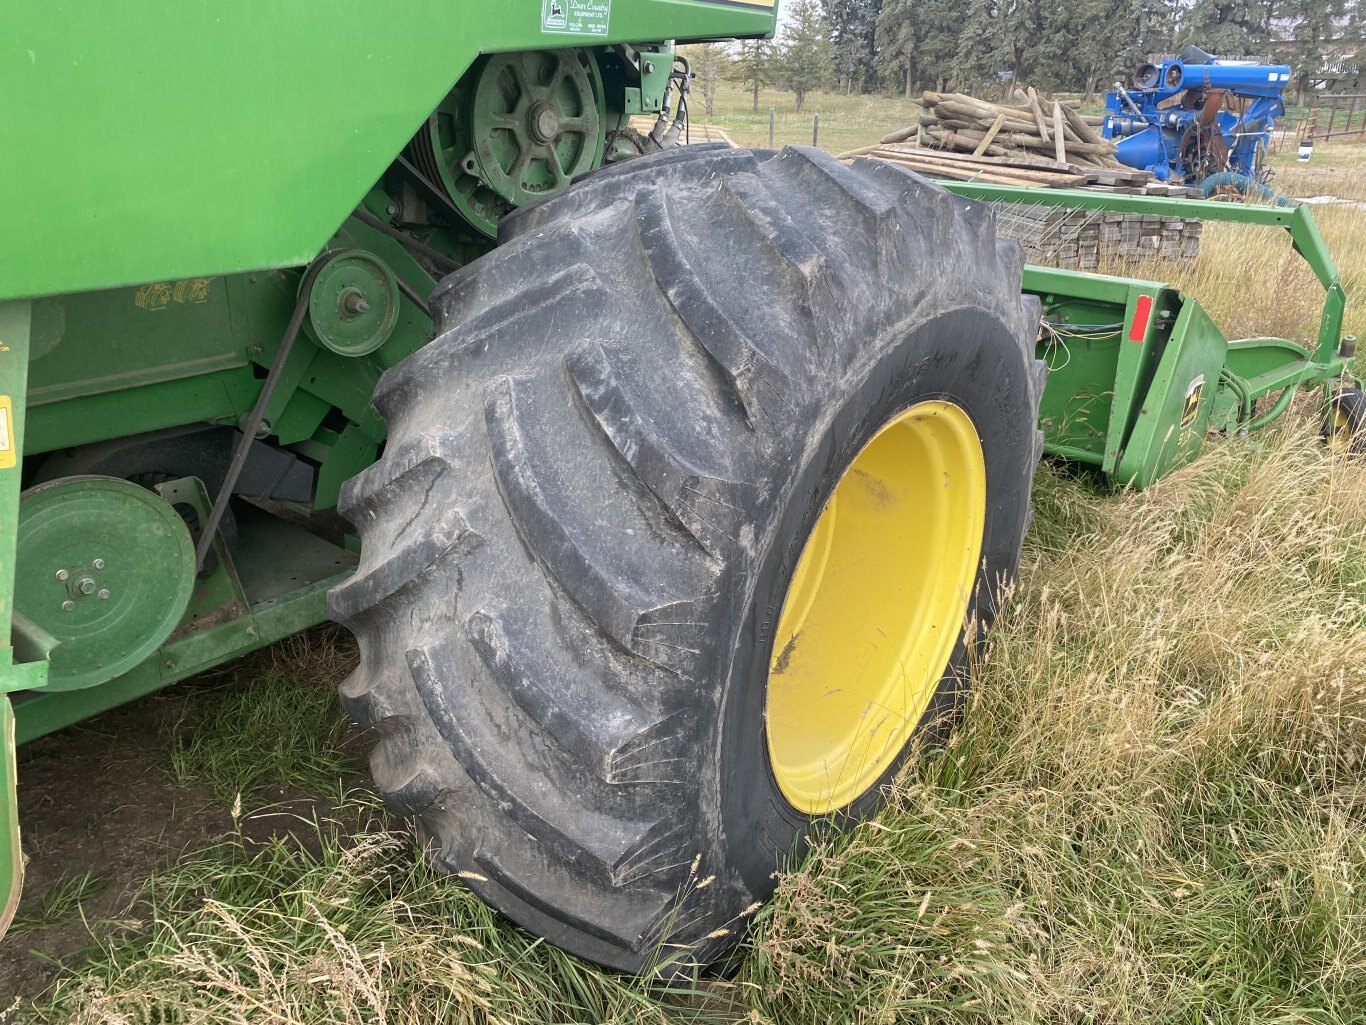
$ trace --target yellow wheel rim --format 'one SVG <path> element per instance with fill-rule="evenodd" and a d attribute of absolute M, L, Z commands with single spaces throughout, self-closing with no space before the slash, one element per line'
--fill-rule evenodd
<path fill-rule="evenodd" d="M 1334 405 L 1332 413 L 1331 426 L 1328 439 L 1329 450 L 1345 452 L 1350 450 L 1352 439 L 1352 435 L 1350 418 L 1346 411 L 1338 405 Z"/>
<path fill-rule="evenodd" d="M 986 500 L 986 477 L 982 448 L 973 422 L 959 406 L 946 401 L 925 401 L 912 406 L 883 427 L 848 466 L 807 539 L 784 599 L 767 680 L 766 735 L 771 765 L 780 790 L 792 806 L 809 815 L 827 814 L 847 805 L 877 783 L 903 749 L 926 710 L 961 634 L 981 552 Z"/>

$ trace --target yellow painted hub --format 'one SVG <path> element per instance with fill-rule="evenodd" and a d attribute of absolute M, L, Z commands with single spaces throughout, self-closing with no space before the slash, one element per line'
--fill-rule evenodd
<path fill-rule="evenodd" d="M 1346 452 L 1350 450 L 1352 441 L 1351 421 L 1347 412 L 1339 406 L 1334 405 L 1332 415 L 1332 424 L 1328 439 L 1328 444 L 1331 451 Z"/>
<path fill-rule="evenodd" d="M 779 621 L 767 683 L 765 735 L 777 785 L 791 805 L 809 815 L 827 814 L 847 805 L 871 788 L 893 763 L 923 716 L 961 634 L 981 552 L 986 500 L 985 465 L 980 441 L 972 421 L 960 407 L 947 401 L 924 401 L 909 408 L 883 427 L 849 465 L 811 532 L 790 582 Z"/>

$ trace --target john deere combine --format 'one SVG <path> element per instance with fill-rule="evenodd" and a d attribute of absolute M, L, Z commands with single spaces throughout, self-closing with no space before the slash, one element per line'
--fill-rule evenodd
<path fill-rule="evenodd" d="M 534 0 L 504 5 L 412 2 L 393 12 L 353 2 L 76 6 L 17 0 L 0 22 L 0 604 L 0 719 L 4 735 L 0 860 L 6 921 L 18 897 L 23 854 L 15 809 L 14 746 L 331 618 L 357 634 L 361 664 L 339 687 L 347 710 L 374 729 L 373 776 L 391 809 L 419 820 L 434 860 L 520 924 L 579 954 L 626 970 L 712 959 L 733 941 L 741 911 L 773 890 L 772 870 L 830 822 L 869 815 L 919 732 L 943 722 L 962 694 L 969 640 L 990 622 L 1017 562 L 1042 445 L 1140 486 L 1193 456 L 1205 430 L 1263 423 L 1259 397 L 1307 383 L 1338 388 L 1342 292 L 1306 212 L 1238 208 L 1237 217 L 1287 228 L 1330 292 L 1318 343 L 1226 342 L 1195 303 L 1159 283 L 1022 271 L 1015 245 L 996 242 L 984 189 L 945 189 L 883 163 L 842 164 L 812 149 L 767 153 L 685 146 L 688 77 L 672 41 L 762 36 L 774 30 L 773 0 Z M 1339 400 L 1342 433 L 1358 426 L 1360 397 Z M 633 132 L 631 114 L 655 115 L 654 132 Z"/>

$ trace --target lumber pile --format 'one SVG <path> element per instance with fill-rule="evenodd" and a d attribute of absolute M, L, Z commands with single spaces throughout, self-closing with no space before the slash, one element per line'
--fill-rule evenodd
<path fill-rule="evenodd" d="M 840 155 L 845 158 L 865 156 L 899 164 L 928 177 L 1027 187 L 1058 188 L 1077 188 L 1095 185 L 1138 192 L 1153 181 L 1147 172 L 1125 167 L 1117 168 L 1078 164 L 1026 153 L 1001 156 L 975 155 L 946 150 L 925 148 L 905 143 L 891 143 L 866 147 Z"/>
<path fill-rule="evenodd" d="M 1080 114 L 1074 101 L 1044 100 L 1032 89 L 1015 91 L 1012 103 L 995 103 L 965 94 L 925 91 L 918 102 L 924 111 L 915 124 L 884 136 L 877 145 L 849 152 L 844 157 L 869 156 L 897 163 L 933 177 L 1048 188 L 1097 186 L 1137 192 L 1153 182 L 1151 174 L 1122 165 L 1114 156 L 1115 144 L 1100 137 L 1100 118 Z"/>
<path fill-rule="evenodd" d="M 735 144 L 729 133 L 719 126 L 690 121 L 685 139 L 686 143 L 695 144 L 721 142 L 733 148 Z M 657 115 L 637 115 L 630 118 L 629 126 L 644 136 L 649 135 L 657 120 Z"/>
<path fill-rule="evenodd" d="M 905 138 L 917 135 L 922 145 L 988 156 L 1003 156 L 1014 150 L 1042 152 L 1060 162 L 1120 168 L 1114 157 L 1114 144 L 1102 138 L 1098 129 L 1101 118 L 1082 116 L 1071 102 L 1041 100 L 1032 87 L 1025 92 L 1017 91 L 1014 104 L 992 103 L 966 94 L 924 92 L 919 101 L 925 113 Z"/>

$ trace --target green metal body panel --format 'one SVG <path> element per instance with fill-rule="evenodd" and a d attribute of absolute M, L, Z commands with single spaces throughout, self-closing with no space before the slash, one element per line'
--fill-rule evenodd
<path fill-rule="evenodd" d="M 1198 454 L 1210 417 L 1219 376 L 1225 360 L 1227 343 L 1222 333 L 1197 302 L 1184 302 L 1150 380 L 1142 391 L 1142 399 L 1113 477 L 1118 481 L 1144 488 L 1171 470 L 1190 461 Z"/>
<path fill-rule="evenodd" d="M 549 89 L 555 131 L 572 132 L 573 103 L 612 131 L 631 114 L 661 111 L 674 64 L 672 41 L 772 35 L 776 0 L 560 0 L 522 0 L 506 5 L 418 2 L 393 13 L 353 2 L 228 5 L 199 0 L 119 9 L 20 0 L 0 10 L 0 93 L 24 100 L 0 106 L 0 224 L 0 447 L 0 623 L 10 623 L 0 661 L 0 934 L 17 900 L 21 866 L 13 746 L 214 666 L 325 620 L 327 590 L 354 571 L 357 547 L 313 514 L 334 505 L 343 482 L 374 461 L 386 432 L 370 401 L 380 374 L 429 341 L 433 329 L 422 301 L 446 267 L 460 265 L 489 249 L 493 221 L 475 232 L 449 216 L 405 156 L 418 152 L 409 143 L 469 69 L 569 65 L 558 58 L 502 59 L 503 53 L 570 49 L 585 55 L 594 110 Z M 296 454 L 312 474 L 311 501 L 235 506 L 236 544 L 232 553 L 218 536 L 177 625 L 150 655 L 109 681 L 77 690 L 48 686 L 49 658 L 59 641 L 12 606 L 20 492 L 92 446 L 197 425 L 240 428 L 253 413 L 311 262 L 317 265 L 306 324 L 279 370 L 261 425 L 271 447 Z M 472 116 L 480 175 L 499 162 L 522 202 L 568 177 L 549 164 L 518 179 L 517 147 L 492 131 L 526 133 L 537 120 L 510 125 L 495 93 L 471 91 L 456 116 Z M 183 478 L 154 485 L 196 531 L 213 503 L 199 479 Z M 602 159 L 602 140 L 567 166 L 572 174 Z"/>
<path fill-rule="evenodd" d="M 1277 337 L 1228 340 L 1195 300 L 1163 284 L 1030 266 L 1025 268 L 1024 290 L 1040 297 L 1044 312 L 1037 353 L 1051 368 L 1040 410 L 1046 453 L 1094 466 L 1115 483 L 1143 488 L 1197 455 L 1207 430 L 1251 430 L 1272 422 L 1286 411 L 1297 387 L 1320 386 L 1326 398 L 1347 369 L 1339 354 L 1346 298 L 1336 267 L 1307 206 L 1284 208 L 1064 190 L 1041 190 L 958 182 L 941 182 L 951 192 L 982 201 L 1218 220 L 1284 230 L 1325 290 L 1317 336 L 1309 346 Z M 1137 336 L 1132 330 L 1141 300 L 1151 304 L 1149 317 Z"/>
<path fill-rule="evenodd" d="M 7 158 L 0 162 L 0 300 L 299 265 L 310 260 L 480 53 L 558 47 L 768 35 L 775 25 L 773 3 L 719 3 L 706 0 L 618 0 L 592 5 L 609 13 L 602 19 L 551 25 L 542 0 L 489 3 L 412 0 L 394 11 L 357 0 L 222 3 L 214 0 L 112 5 L 53 0 L 10 0 L 0 13 L 0 134 Z"/>
<path fill-rule="evenodd" d="M 0 303 L 0 624 L 13 623 L 13 596 L 19 496 L 21 491 L 20 461 L 25 433 L 25 404 L 30 332 L 30 304 L 26 302 Z M 14 717 L 8 692 L 27 687 L 42 686 L 46 681 L 47 660 L 17 664 L 14 640 L 14 627 L 0 636 L 0 750 L 0 933 L 8 927 L 17 906 L 23 870 L 17 804 L 17 782 Z"/>

